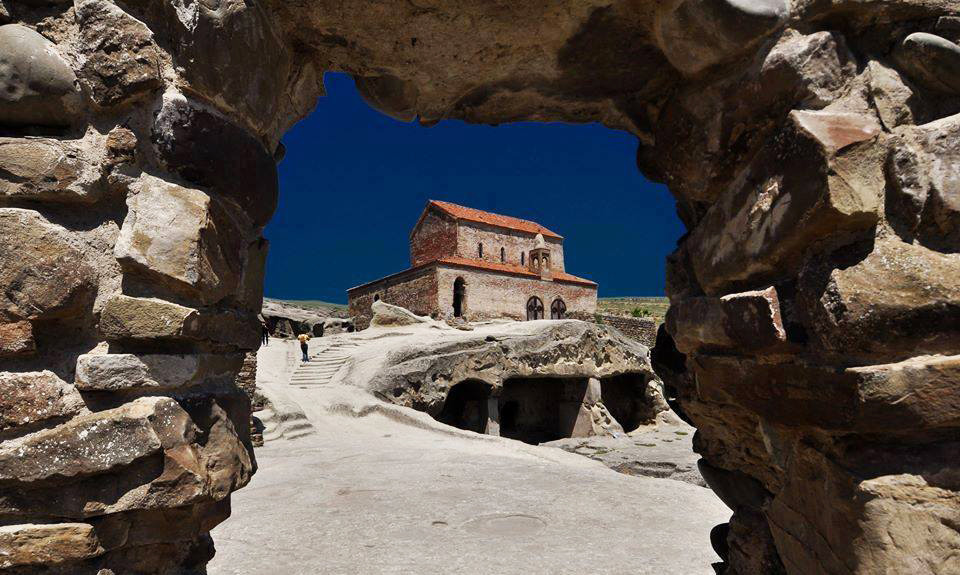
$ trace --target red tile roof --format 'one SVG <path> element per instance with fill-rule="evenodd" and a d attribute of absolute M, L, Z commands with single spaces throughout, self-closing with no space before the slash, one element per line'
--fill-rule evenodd
<path fill-rule="evenodd" d="M 434 206 L 457 219 L 481 223 L 493 226 L 536 234 L 541 234 L 545 237 L 550 237 L 558 239 L 564 238 L 539 224 L 534 222 L 513 217 L 496 214 L 443 201 L 430 200 L 427 207 Z"/>
<path fill-rule="evenodd" d="M 515 264 L 502 263 L 458 257 L 443 257 L 436 261 L 439 263 L 479 269 L 509 273 L 534 278 L 540 278 L 539 274 L 532 272 L 528 269 Z M 596 286 L 596 283 L 586 279 L 563 272 L 553 272 L 552 277 L 554 281 L 559 281 L 569 283 L 574 283 L 591 286 Z"/>

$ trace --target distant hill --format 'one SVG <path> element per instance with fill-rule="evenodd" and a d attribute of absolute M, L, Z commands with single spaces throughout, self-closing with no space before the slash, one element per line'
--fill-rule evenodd
<path fill-rule="evenodd" d="M 325 316 L 345 318 L 349 317 L 348 308 L 347 304 L 341 304 L 326 302 L 318 300 L 284 300 L 272 298 L 264 298 L 265 302 L 269 301 L 288 306 L 313 311 Z"/>
<path fill-rule="evenodd" d="M 598 298 L 598 313 L 627 316 L 648 317 L 662 324 L 669 306 L 669 300 L 665 297 L 612 297 L 608 298 Z"/>

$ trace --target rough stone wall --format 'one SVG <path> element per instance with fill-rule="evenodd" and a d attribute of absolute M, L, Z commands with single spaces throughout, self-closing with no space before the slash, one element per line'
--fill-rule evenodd
<path fill-rule="evenodd" d="M 368 327 L 373 316 L 372 307 L 376 297 L 387 303 L 399 306 L 423 316 L 436 314 L 438 297 L 437 270 L 432 265 L 420 269 L 395 275 L 364 286 L 352 289 L 348 293 L 349 311 L 357 330 L 362 330 Z"/>
<path fill-rule="evenodd" d="M 627 317 L 607 314 L 574 312 L 568 314 L 569 318 L 592 322 L 602 325 L 613 327 L 628 337 L 642 343 L 646 346 L 651 348 L 655 345 L 658 328 L 658 323 L 653 320 L 646 318 Z"/>
<path fill-rule="evenodd" d="M 457 250 L 457 222 L 450 217 L 441 213 L 435 208 L 431 208 L 424 217 L 410 238 L 410 254 L 411 268 L 434 261 L 442 257 L 454 255 Z"/>
<path fill-rule="evenodd" d="M 201 573 L 214 550 L 208 531 L 230 514 L 229 493 L 247 483 L 256 468 L 250 441 L 250 401 L 235 383 L 246 352 L 256 349 L 266 242 L 259 236 L 275 205 L 277 186 L 271 131 L 261 120 L 286 115 L 278 108 L 290 104 L 231 55 L 231 46 L 256 44 L 284 81 L 290 67 L 265 13 L 204 9 L 186 24 L 171 4 L 139 3 L 133 13 L 105 0 L 78 0 L 74 2 L 1 2 L 0 10 L 0 569 L 5 573 Z M 220 25 L 236 30 L 233 41 L 214 35 Z"/>
<path fill-rule="evenodd" d="M 596 287 L 553 281 L 545 281 L 526 277 L 462 268 L 439 266 L 437 272 L 439 311 L 442 316 L 453 316 L 453 286 L 458 276 L 466 279 L 466 303 L 463 316 L 469 321 L 502 318 L 526 320 L 526 303 L 531 296 L 540 297 L 544 304 L 546 319 L 550 318 L 550 305 L 558 296 L 565 301 L 568 311 L 592 314 L 596 308 Z"/>
<path fill-rule="evenodd" d="M 82 0 L 45 2 L 0 0 L 0 357 L 0 423 L 0 515 L 4 568 L 20 573 L 198 572 L 211 554 L 209 529 L 228 515 L 228 493 L 246 483 L 253 469 L 245 428 L 249 407 L 234 383 L 243 352 L 255 347 L 265 244 L 259 233 L 275 207 L 280 136 L 315 104 L 324 70 L 350 71 L 370 104 L 396 118 L 430 124 L 450 117 L 493 124 L 519 120 L 596 122 L 637 135 L 639 169 L 669 186 L 688 231 L 667 264 L 671 314 L 655 348 L 659 374 L 694 425 L 704 478 L 735 511 L 723 547 L 728 573 L 955 574 L 960 514 L 958 475 L 960 277 L 958 185 L 960 114 L 960 9 L 953 0 L 808 1 L 730 0 L 454 2 L 229 0 L 188 2 Z"/>
<path fill-rule="evenodd" d="M 535 247 L 535 236 L 527 233 L 499 228 L 461 220 L 458 224 L 457 243 L 457 256 L 470 259 L 482 259 L 489 262 L 500 263 L 501 247 L 505 249 L 506 263 L 521 266 L 521 253 L 526 254 L 523 266 L 526 267 L 529 251 Z M 553 238 L 545 238 L 547 245 L 551 251 L 551 269 L 564 272 L 563 241 Z M 478 245 L 482 241 L 484 249 L 483 258 L 478 257 Z"/>

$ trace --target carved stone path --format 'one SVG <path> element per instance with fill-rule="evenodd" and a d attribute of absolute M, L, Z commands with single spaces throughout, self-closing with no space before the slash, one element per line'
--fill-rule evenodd
<path fill-rule="evenodd" d="M 388 574 L 528 575 L 540 573 L 610 575 L 618 574 L 711 575 L 711 563 L 719 560 L 708 545 L 710 528 L 727 520 L 731 512 L 707 489 L 673 480 L 625 476 L 580 455 L 442 427 L 425 414 L 381 402 L 335 380 L 328 385 L 292 386 L 278 379 L 269 385 L 300 405 L 316 432 L 295 441 L 272 441 L 256 451 L 260 469 L 248 487 L 233 496 L 233 516 L 213 532 L 218 552 L 209 566 L 209 575 Z M 267 370 L 273 355 L 285 362 L 296 343 L 274 341 L 260 353 L 260 365 Z"/>

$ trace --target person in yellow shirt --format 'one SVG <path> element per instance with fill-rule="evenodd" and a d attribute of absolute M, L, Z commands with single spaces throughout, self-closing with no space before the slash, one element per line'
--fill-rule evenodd
<path fill-rule="evenodd" d="M 298 340 L 300 341 L 300 347 L 302 354 L 302 362 L 309 362 L 308 351 L 308 341 L 311 339 L 309 334 L 303 333 L 298 336 Z"/>

